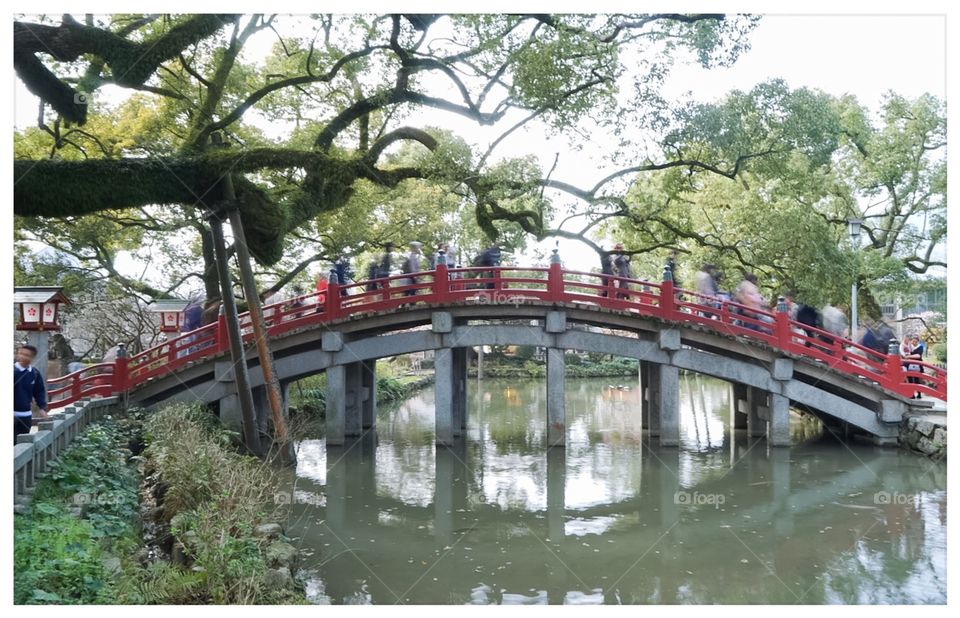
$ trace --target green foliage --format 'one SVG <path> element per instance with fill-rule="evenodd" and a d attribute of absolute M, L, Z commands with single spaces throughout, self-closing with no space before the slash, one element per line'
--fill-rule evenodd
<path fill-rule="evenodd" d="M 401 401 L 409 395 L 411 388 L 409 384 L 392 377 L 379 377 L 377 380 L 377 394 L 378 400 L 386 402 L 397 401 Z"/>
<path fill-rule="evenodd" d="M 515 356 L 523 360 L 527 360 L 531 359 L 535 356 L 536 352 L 536 346 L 521 345 L 516 348 L 515 352 Z"/>
<path fill-rule="evenodd" d="M 107 599 L 103 593 L 109 578 L 103 563 L 104 555 L 96 529 L 90 521 L 76 519 L 62 504 L 42 502 L 34 505 L 29 515 L 16 515 L 14 525 L 14 603 L 19 604 L 79 604 L 102 603 Z"/>
<path fill-rule="evenodd" d="M 309 415 L 321 416 L 325 413 L 326 391 L 326 381 L 324 375 L 302 379 L 290 388 L 291 404 L 294 408 Z M 380 366 L 386 364 L 378 362 L 377 391 L 377 400 L 381 403 L 388 403 L 401 401 L 409 396 L 414 389 L 413 382 L 390 374 L 380 374 Z"/>
<path fill-rule="evenodd" d="M 945 364 L 947 363 L 947 345 L 944 341 L 944 343 L 937 343 L 932 346 L 931 351 L 936 361 Z"/>
<path fill-rule="evenodd" d="M 18 72 L 46 102 L 39 127 L 15 135 L 15 213 L 31 220 L 23 239 L 50 244 L 58 253 L 56 261 L 88 278 L 110 277 L 129 291 L 156 296 L 193 275 L 203 278 L 207 294 L 216 289 L 210 252 L 201 253 L 199 210 L 222 199 L 218 180 L 231 171 L 251 253 L 275 278 L 339 254 L 363 258 L 387 241 L 404 242 L 417 238 L 432 250 L 439 241 L 452 239 L 465 262 L 494 238 L 510 251 L 523 247 L 526 234 L 541 235 L 552 212 L 539 190 L 542 173 L 529 157 L 500 161 L 460 136 L 426 128 L 438 141 L 428 149 L 404 137 L 399 149 L 380 150 L 379 140 L 396 130 L 410 108 L 455 110 L 482 126 L 513 123 L 511 109 L 530 113 L 554 131 L 585 131 L 584 123 L 608 127 L 615 134 L 669 112 L 658 94 L 674 57 L 691 51 L 703 65 L 728 64 L 744 49 L 756 18 L 743 16 L 607 15 L 446 15 L 430 21 L 398 17 L 396 34 L 393 15 L 314 15 L 306 16 L 106 16 L 86 25 L 66 17 L 56 26 L 49 17 L 21 18 L 14 28 L 41 34 L 17 39 L 18 59 L 33 59 L 33 69 L 18 62 Z M 117 252 L 128 250 L 156 246 L 170 262 L 150 283 L 121 278 L 113 267 Z M 283 36 L 261 62 L 244 57 L 250 37 L 271 27 Z M 113 108 L 95 94 L 106 83 L 139 89 Z M 444 100 L 445 92 L 431 89 L 432 77 L 463 86 L 463 95 Z M 69 99 L 79 71 L 78 88 L 94 95 L 90 105 L 73 106 Z M 233 148 L 218 152 L 208 144 L 211 133 L 221 128 Z M 265 117 L 293 127 L 268 137 L 260 127 Z M 83 129 L 68 127 L 50 109 L 50 104 L 69 120 L 85 113 Z M 60 64 L 50 49 L 62 45 L 77 64 Z M 619 84 L 633 77 L 633 97 L 617 97 Z M 287 19 L 307 22 L 303 29 L 278 26 Z M 454 34 L 428 28 L 437 20 Z M 61 229 L 50 225 L 50 218 L 63 219 Z M 418 62 L 400 62 L 412 53 Z"/>
<path fill-rule="evenodd" d="M 593 361 L 583 359 L 573 353 L 565 356 L 565 376 L 573 378 L 636 376 L 639 369 L 638 361 L 634 359 L 624 359 Z M 490 378 L 543 378 L 546 374 L 546 367 L 544 363 L 531 360 L 526 360 L 520 365 L 502 362 L 492 363 L 484 361 L 484 376 Z"/>
<path fill-rule="evenodd" d="M 136 437 L 136 423 L 125 423 L 107 419 L 91 426 L 73 442 L 63 456 L 49 464 L 50 472 L 37 486 L 27 513 L 16 515 L 14 525 L 14 594 L 16 603 L 109 603 L 115 601 L 113 593 L 114 580 L 103 564 L 108 552 L 121 550 L 137 536 L 138 476 L 128 462 L 130 452 L 127 448 Z"/>

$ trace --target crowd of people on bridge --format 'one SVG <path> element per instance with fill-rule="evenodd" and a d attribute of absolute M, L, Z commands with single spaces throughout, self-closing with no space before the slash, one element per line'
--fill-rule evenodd
<path fill-rule="evenodd" d="M 695 310 L 702 315 L 719 318 L 722 307 L 735 317 L 734 323 L 751 330 L 772 334 L 773 312 L 777 310 L 781 299 L 764 299 L 755 273 L 745 272 L 739 282 L 731 288 L 724 287 L 724 275 L 715 264 L 705 263 L 694 273 L 692 293 L 679 293 L 680 300 L 699 307 L 694 309 L 684 306 L 682 310 Z M 836 338 L 849 338 L 880 356 L 888 355 L 894 335 L 892 328 L 882 321 L 870 322 L 851 334 L 848 319 L 841 308 L 828 304 L 819 309 L 798 300 L 796 291 L 786 291 L 782 299 L 790 318 L 801 325 L 795 331 L 806 335 L 809 346 L 816 346 L 818 341 L 829 347 Z M 450 243 L 441 243 L 431 255 L 425 255 L 421 241 L 409 242 L 407 252 L 398 252 L 393 242 L 384 243 L 384 251 L 367 264 L 365 290 L 370 291 L 392 287 L 405 287 L 404 295 L 417 295 L 418 273 L 434 270 L 440 261 L 452 269 L 460 267 Z M 607 288 L 615 288 L 617 299 L 629 299 L 651 291 L 651 283 L 635 277 L 631 267 L 631 254 L 622 243 L 616 243 L 610 251 L 601 251 L 600 274 L 604 289 L 597 294 L 608 298 Z M 923 360 L 927 348 L 918 337 L 912 344 L 899 346 L 905 361 L 904 367 L 914 372 L 923 368 L 907 360 Z M 497 245 L 493 245 L 480 252 L 468 266 L 494 268 L 501 265 L 503 250 Z M 332 271 L 341 287 L 353 283 L 353 272 L 345 258 L 334 261 Z M 677 259 L 679 253 L 674 249 L 667 257 L 665 268 L 672 278 L 675 289 L 684 288 L 678 277 Z M 326 294 L 328 277 L 320 276 L 317 283 L 318 301 Z M 484 278 L 489 272 L 477 271 L 473 275 Z M 481 287 L 492 288 L 494 283 L 486 282 Z M 853 352 L 864 353 L 863 349 L 857 347 Z"/>

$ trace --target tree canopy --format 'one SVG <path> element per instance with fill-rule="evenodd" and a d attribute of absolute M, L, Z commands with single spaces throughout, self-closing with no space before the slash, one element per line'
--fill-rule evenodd
<path fill-rule="evenodd" d="M 223 203 L 222 178 L 231 174 L 251 251 L 274 288 L 303 277 L 311 265 L 343 255 L 366 256 L 387 242 L 451 240 L 467 253 L 495 240 L 519 250 L 528 238 L 569 237 L 601 252 L 610 250 L 604 238 L 617 237 L 651 270 L 669 248 L 686 254 L 685 267 L 707 260 L 765 275 L 767 286 L 798 287 L 813 300 L 835 299 L 850 281 L 854 255 L 844 243 L 846 218 L 862 216 L 868 245 L 856 258 L 861 283 L 897 280 L 944 264 L 937 251 L 945 236 L 945 118 L 943 102 L 928 96 L 912 101 L 891 93 L 878 119 L 854 99 L 771 81 L 707 104 L 666 100 L 661 90 L 675 62 L 693 61 L 707 68 L 732 64 L 747 48 L 756 16 L 710 14 L 512 15 L 313 15 L 304 16 L 250 15 L 134 15 L 18 18 L 14 23 L 15 71 L 40 101 L 37 126 L 15 135 L 14 204 L 17 240 L 46 243 L 78 276 L 103 277 L 128 292 L 155 297 L 174 293 L 186 280 L 200 279 L 209 298 L 219 295 L 212 246 L 202 213 Z M 576 142 L 602 133 L 611 145 L 604 161 L 613 170 L 592 187 L 579 187 L 543 168 L 533 156 L 500 157 L 497 149 L 509 136 L 532 124 Z M 147 282 L 123 276 L 114 265 L 119 252 L 163 253 L 163 282 Z M 424 109 L 459 116 L 468 125 L 494 129 L 496 136 L 483 146 L 447 129 L 409 120 Z M 265 59 L 246 55 L 251 38 L 273 33 L 276 39 Z M 132 91 L 118 106 L 99 102 L 105 88 Z M 19 272 L 47 267 L 20 251 Z"/>

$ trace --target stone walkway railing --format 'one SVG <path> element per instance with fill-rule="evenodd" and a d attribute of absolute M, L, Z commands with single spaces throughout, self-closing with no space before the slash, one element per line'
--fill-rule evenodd
<path fill-rule="evenodd" d="M 116 410 L 118 405 L 118 396 L 81 400 L 55 413 L 50 413 L 50 418 L 39 423 L 38 431 L 20 435 L 14 449 L 14 485 L 15 509 L 25 501 L 16 497 L 31 493 L 39 477 L 46 471 L 48 464 L 58 458 L 68 447 L 72 441 L 92 423 L 107 414 Z"/>

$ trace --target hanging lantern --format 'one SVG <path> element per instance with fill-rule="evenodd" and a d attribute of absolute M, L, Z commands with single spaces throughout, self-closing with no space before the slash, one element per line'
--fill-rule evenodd
<path fill-rule="evenodd" d="M 159 314 L 160 318 L 160 331 L 166 333 L 174 333 L 180 331 L 181 325 L 182 314 L 189 302 L 185 300 L 173 299 L 163 299 L 154 301 L 147 307 L 148 311 Z"/>
<path fill-rule="evenodd" d="M 55 331 L 60 329 L 59 318 L 59 306 L 69 302 L 63 293 L 61 287 L 45 286 L 35 287 L 15 287 L 14 294 L 14 304 L 18 313 L 18 319 L 17 330 Z"/>

